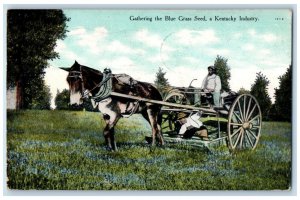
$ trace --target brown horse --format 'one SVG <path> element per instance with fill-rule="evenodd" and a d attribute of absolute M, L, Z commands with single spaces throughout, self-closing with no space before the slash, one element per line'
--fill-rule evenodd
<path fill-rule="evenodd" d="M 152 128 L 152 145 L 155 145 L 156 138 L 158 139 L 160 144 L 163 145 L 164 143 L 161 133 L 161 126 L 160 128 L 161 119 L 160 115 L 161 105 L 144 102 L 140 102 L 136 100 L 120 97 L 110 95 L 110 91 L 118 92 L 123 94 L 146 98 L 154 100 L 163 100 L 158 90 L 152 85 L 145 82 L 140 82 L 127 77 L 130 76 L 124 76 L 122 81 L 122 76 L 110 73 L 110 70 L 104 70 L 103 74 L 100 71 L 81 65 L 77 61 L 69 68 L 61 68 L 69 72 L 67 79 L 70 90 L 70 105 L 81 105 L 83 102 L 83 98 L 89 98 L 96 109 L 101 112 L 106 123 L 103 133 L 107 146 L 109 150 L 117 150 L 117 148 L 114 133 L 114 127 L 120 118 L 126 116 L 136 113 L 141 113 L 144 118 L 149 122 Z"/>

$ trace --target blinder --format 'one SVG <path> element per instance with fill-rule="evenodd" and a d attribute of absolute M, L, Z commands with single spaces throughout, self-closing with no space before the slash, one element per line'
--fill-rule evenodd
<path fill-rule="evenodd" d="M 70 71 L 68 77 L 66 78 L 78 78 L 82 79 L 82 75 L 81 71 Z"/>
<path fill-rule="evenodd" d="M 68 76 L 67 79 L 71 78 L 78 79 L 80 80 L 81 84 L 81 89 L 80 94 L 81 92 L 82 99 L 89 98 L 89 91 L 84 88 L 84 83 L 82 75 L 82 72 L 80 71 L 70 71 Z"/>

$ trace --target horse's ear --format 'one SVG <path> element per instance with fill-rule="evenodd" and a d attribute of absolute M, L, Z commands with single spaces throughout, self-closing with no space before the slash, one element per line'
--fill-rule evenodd
<path fill-rule="evenodd" d="M 60 67 L 60 69 L 64 70 L 69 72 L 71 68 L 66 68 Z"/>

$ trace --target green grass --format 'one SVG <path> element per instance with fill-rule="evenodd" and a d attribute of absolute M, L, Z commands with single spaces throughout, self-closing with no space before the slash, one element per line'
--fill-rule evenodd
<path fill-rule="evenodd" d="M 100 113 L 57 111 L 31 111 L 9 111 L 7 115 L 7 156 L 8 164 L 7 169 L 8 187 L 12 189 L 65 190 L 279 190 L 288 190 L 291 185 L 291 123 L 263 122 L 262 135 L 258 146 L 254 151 L 248 150 L 232 153 L 228 151 L 227 147 L 220 147 L 212 151 L 181 145 L 167 145 L 163 147 L 148 147 L 143 138 L 151 134 L 150 127 L 139 115 L 135 115 L 128 119 L 121 119 L 117 125 L 116 130 L 117 143 L 119 148 L 119 152 L 109 152 L 105 148 L 102 130 L 104 123 Z"/>

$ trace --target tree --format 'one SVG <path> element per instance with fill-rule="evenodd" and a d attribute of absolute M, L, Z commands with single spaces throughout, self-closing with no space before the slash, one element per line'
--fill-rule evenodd
<path fill-rule="evenodd" d="M 156 78 L 154 82 L 155 85 L 159 91 L 162 95 L 163 96 L 165 95 L 168 90 L 170 86 L 169 82 L 168 84 L 168 79 L 165 78 L 165 74 L 167 73 L 162 71 L 164 70 L 160 67 L 159 66 L 158 72 L 156 74 Z"/>
<path fill-rule="evenodd" d="M 61 92 L 58 90 L 57 89 L 57 94 L 55 98 L 55 102 L 56 110 L 78 110 L 93 111 L 97 111 L 97 108 L 94 108 L 90 99 L 88 99 L 84 98 L 83 101 L 82 105 L 77 106 L 74 105 L 70 106 L 70 94 L 69 90 L 65 89 Z"/>
<path fill-rule="evenodd" d="M 250 94 L 250 91 L 245 89 L 245 88 L 242 87 L 242 89 L 241 87 L 237 93 L 241 95 L 242 94 Z"/>
<path fill-rule="evenodd" d="M 57 110 L 67 110 L 69 109 L 70 95 L 69 90 L 65 89 L 61 92 L 58 90 L 57 89 L 57 94 L 55 98 L 55 105 Z"/>
<path fill-rule="evenodd" d="M 38 85 L 30 85 L 36 88 L 31 90 L 36 92 L 32 94 L 33 98 L 32 96 L 30 103 L 28 104 L 28 108 L 31 109 L 46 110 L 50 110 L 51 108 L 51 98 L 50 87 L 45 84 L 43 80 L 43 83 Z"/>
<path fill-rule="evenodd" d="M 66 23 L 69 19 L 64 15 L 62 10 L 9 10 L 7 14 L 7 88 L 16 87 L 17 91 L 17 109 L 28 108 L 34 103 L 34 96 L 31 94 L 41 91 L 44 86 L 39 88 L 39 90 L 35 91 L 36 87 L 34 84 L 43 84 L 44 70 L 48 65 L 48 61 L 59 57 L 58 54 L 54 50 L 57 39 L 64 39 L 66 35 Z"/>
<path fill-rule="evenodd" d="M 98 111 L 96 106 L 95 108 L 94 108 L 90 99 L 85 98 L 84 97 L 82 106 L 83 110 L 87 111 L 96 112 Z"/>
<path fill-rule="evenodd" d="M 281 76 L 277 79 L 279 79 L 279 89 L 275 88 L 275 109 L 278 119 L 281 120 L 291 121 L 292 113 L 291 106 L 292 108 L 292 76 L 291 65 L 290 65 L 286 72 Z"/>
<path fill-rule="evenodd" d="M 265 119 L 269 119 L 269 112 L 272 104 L 271 99 L 267 91 L 268 89 L 269 81 L 267 77 L 260 72 L 258 73 L 257 73 L 255 81 L 251 86 L 250 94 L 254 96 L 257 100 L 260 106 L 262 114 L 262 117 Z"/>
<path fill-rule="evenodd" d="M 230 88 L 229 81 L 231 77 L 230 68 L 227 63 L 228 59 L 222 57 L 218 55 L 214 63 L 214 67 L 215 66 L 217 70 L 217 74 L 218 74 L 221 80 L 222 90 L 226 91 L 230 91 Z"/>

